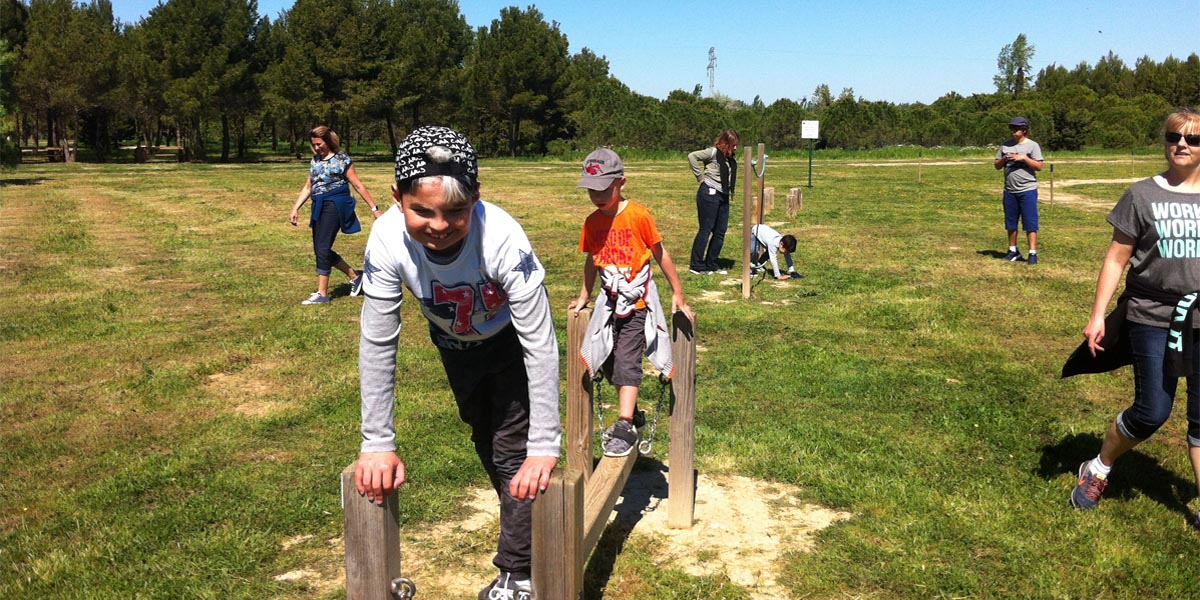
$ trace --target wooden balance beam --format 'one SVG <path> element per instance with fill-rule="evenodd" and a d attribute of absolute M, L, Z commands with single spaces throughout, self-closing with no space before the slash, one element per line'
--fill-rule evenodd
<path fill-rule="evenodd" d="M 636 450 L 624 457 L 603 457 L 593 470 L 593 434 L 592 383 L 578 355 L 592 309 L 583 309 L 578 317 L 568 316 L 567 467 L 556 469 L 546 490 L 533 502 L 532 571 L 535 596 L 542 600 L 565 600 L 578 597 L 583 587 L 584 565 L 595 547 L 622 492 L 639 454 Z M 346 587 L 348 600 L 392 600 L 391 584 L 401 573 L 401 551 L 398 522 L 398 492 L 387 496 L 381 507 L 356 492 L 353 462 L 341 473 L 341 494 L 344 513 L 346 558 Z M 694 516 L 695 474 L 693 453 L 695 402 L 695 326 L 680 312 L 672 317 L 672 348 L 675 371 L 671 380 L 668 527 L 690 529 Z"/>
<path fill-rule="evenodd" d="M 547 488 L 533 505 L 533 557 L 532 572 L 535 597 L 543 599 L 576 599 L 582 590 L 584 566 L 608 524 L 608 519 L 620 497 L 638 455 L 635 451 L 624 457 L 603 457 L 593 470 L 593 426 L 592 383 L 578 355 L 592 310 L 586 309 L 568 318 L 567 468 L 556 470 Z M 671 380 L 672 405 L 668 513 L 668 527 L 690 529 L 694 516 L 695 478 L 693 453 L 694 427 L 695 335 L 693 323 L 681 312 L 672 317 L 672 350 L 675 371 Z"/>

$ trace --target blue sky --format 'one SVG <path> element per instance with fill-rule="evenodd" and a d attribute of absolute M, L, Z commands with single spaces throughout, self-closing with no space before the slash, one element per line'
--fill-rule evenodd
<path fill-rule="evenodd" d="M 1169 55 L 1182 59 L 1200 50 L 1200 0 L 1045 0 L 1038 2 L 823 0 L 773 1 L 698 1 L 614 0 L 586 2 L 564 0 L 535 3 L 547 21 L 558 21 L 573 54 L 586 47 L 608 59 L 611 73 L 638 93 L 662 98 L 675 88 L 690 91 L 699 83 L 708 91 L 708 49 L 716 48 L 716 90 L 749 103 L 757 95 L 768 104 L 779 98 L 798 99 L 809 96 L 817 85 L 825 83 L 835 96 L 847 86 L 862 98 L 900 103 L 931 102 L 951 90 L 964 95 L 992 92 L 998 52 L 1023 32 L 1034 47 L 1033 72 L 1052 63 L 1071 68 L 1083 61 L 1093 65 L 1111 50 L 1131 67 L 1143 55 L 1160 62 Z M 459 0 L 461 11 L 472 26 L 487 26 L 505 6 L 529 3 L 482 0 Z M 154 0 L 112 0 L 118 19 L 135 23 L 158 2 Z M 295 0 L 259 0 L 259 13 L 274 18 Z"/>

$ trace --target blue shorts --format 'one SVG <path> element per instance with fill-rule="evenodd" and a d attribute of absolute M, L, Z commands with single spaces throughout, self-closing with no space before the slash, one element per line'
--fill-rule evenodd
<path fill-rule="evenodd" d="M 1037 205 L 1038 193 L 1037 188 L 1024 192 L 1015 192 L 1003 191 L 1003 203 L 1005 218 L 1005 226 L 1008 231 L 1015 231 L 1018 227 L 1018 216 L 1023 224 L 1026 232 L 1038 232 L 1038 209 Z"/>

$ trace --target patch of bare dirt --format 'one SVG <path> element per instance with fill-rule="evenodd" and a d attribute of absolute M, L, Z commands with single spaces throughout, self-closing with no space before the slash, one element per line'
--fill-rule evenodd
<path fill-rule="evenodd" d="M 254 417 L 267 417 L 280 414 L 287 410 L 289 404 L 277 398 L 278 384 L 273 372 L 281 365 L 272 361 L 260 361 L 234 372 L 217 372 L 208 376 L 204 385 L 205 391 L 214 397 L 227 400 L 233 403 L 233 410 L 242 415 Z"/>
<path fill-rule="evenodd" d="M 736 300 L 727 298 L 725 291 L 715 290 L 706 290 L 701 292 L 699 299 L 701 301 L 720 304 L 734 303 Z"/>
<path fill-rule="evenodd" d="M 1115 205 L 1117 198 L 1098 199 L 1055 190 L 1052 201 L 1048 191 L 1044 191 L 1038 200 L 1051 204 L 1065 204 L 1087 208 L 1109 210 Z M 1100 184 L 1131 184 L 1142 178 L 1125 178 L 1123 179 L 1087 179 L 1065 180 L 1055 182 L 1055 187 L 1067 187 L 1079 185 Z"/>
<path fill-rule="evenodd" d="M 649 538 L 658 563 L 698 577 L 722 573 L 747 590 L 753 600 L 783 600 L 791 597 L 778 582 L 780 559 L 785 552 L 815 550 L 815 533 L 853 515 L 800 501 L 800 488 L 737 476 L 698 476 L 694 520 L 692 529 L 670 529 L 666 526 L 668 489 L 665 466 L 657 469 L 636 469 L 631 475 L 610 522 L 608 535 L 626 531 L 631 538 Z M 466 498 L 461 519 L 421 528 L 402 527 L 403 574 L 416 583 L 420 597 L 439 598 L 472 597 L 495 573 L 490 561 L 499 524 L 496 494 L 490 489 L 473 489 Z M 330 574 L 319 574 L 309 568 L 290 571 L 275 578 L 321 590 L 331 589 Z M 309 538 L 284 540 L 283 549 L 309 545 Z M 341 539 L 327 544 L 328 552 L 343 553 Z"/>

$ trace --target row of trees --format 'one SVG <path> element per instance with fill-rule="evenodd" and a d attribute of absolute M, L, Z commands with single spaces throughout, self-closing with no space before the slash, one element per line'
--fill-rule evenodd
<path fill-rule="evenodd" d="M 747 141 L 761 141 L 777 149 L 802 147 L 800 121 L 821 120 L 821 147 L 862 148 L 901 144 L 964 146 L 994 144 L 1015 113 L 1033 120 L 1033 136 L 1051 149 L 1073 149 L 1088 145 L 1128 148 L 1152 142 L 1163 115 L 1175 106 L 1200 106 L 1200 56 L 1156 62 L 1144 56 L 1131 68 L 1113 54 L 1070 69 L 1053 64 L 1029 77 L 1033 48 L 1022 34 L 999 54 L 996 93 L 962 96 L 952 91 L 932 103 L 897 104 L 860 98 L 848 87 L 835 97 L 824 83 L 803 99 L 747 103 L 721 96 L 705 97 L 699 84 L 692 91 L 676 90 L 663 100 L 635 93 L 609 73 L 608 61 L 585 48 L 572 55 L 566 36 L 535 8 L 506 7 L 488 27 L 470 29 L 455 0 L 298 0 L 274 22 L 258 13 L 255 0 L 165 0 L 135 25 L 114 19 L 110 0 L 0 0 L 0 125 L 25 145 L 45 140 L 70 154 L 82 141 L 100 160 L 112 154 L 118 141 L 148 146 L 180 144 L 184 158 L 205 159 L 219 141 L 221 160 L 246 156 L 250 145 L 283 142 L 290 153 L 303 153 L 304 134 L 314 123 L 328 123 L 350 142 L 385 141 L 394 146 L 407 130 L 428 123 L 450 124 L 468 133 L 483 154 L 536 154 L 611 145 L 648 149 L 687 150 L 707 145 L 719 130 L 734 126 Z"/>

